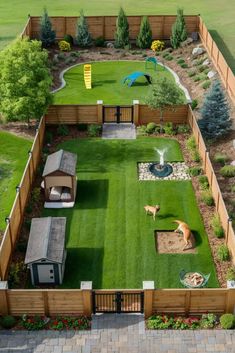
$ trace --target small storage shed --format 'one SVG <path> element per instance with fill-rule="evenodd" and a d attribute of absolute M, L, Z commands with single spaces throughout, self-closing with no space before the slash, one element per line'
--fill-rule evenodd
<path fill-rule="evenodd" d="M 45 200 L 46 202 L 44 206 L 50 208 L 69 207 L 73 207 L 75 202 L 77 185 L 76 175 L 77 155 L 73 153 L 67 152 L 62 149 L 48 156 L 46 162 L 43 173 L 43 178 L 45 194 Z"/>
<path fill-rule="evenodd" d="M 66 219 L 65 217 L 46 217 L 42 218 L 33 218 L 32 220 L 25 260 L 25 263 L 31 271 L 31 280 L 33 285 L 46 284 L 53 284 L 55 285 L 62 284 L 64 272 L 66 256 L 65 243 Z"/>

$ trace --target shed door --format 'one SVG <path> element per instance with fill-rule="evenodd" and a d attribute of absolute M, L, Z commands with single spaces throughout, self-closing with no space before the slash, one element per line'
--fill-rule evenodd
<path fill-rule="evenodd" d="M 54 272 L 54 268 L 53 264 L 46 264 L 40 265 L 41 264 L 37 265 L 38 273 L 38 279 L 39 283 L 54 283 L 55 281 Z"/>

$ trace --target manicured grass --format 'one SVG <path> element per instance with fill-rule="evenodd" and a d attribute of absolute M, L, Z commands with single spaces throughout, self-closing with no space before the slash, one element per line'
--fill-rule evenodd
<path fill-rule="evenodd" d="M 0 131 L 0 229 L 1 231 L 5 229 L 5 217 L 9 215 L 16 194 L 16 190 L 15 188 L 19 183 L 21 179 L 23 170 L 24 170 L 28 156 L 27 152 L 31 149 L 32 142 L 31 140 L 15 136 L 15 135 L 6 132 Z"/>
<path fill-rule="evenodd" d="M 82 139 L 70 140 L 57 147 L 78 153 L 78 186 L 77 199 L 74 209 L 50 210 L 43 210 L 43 216 L 67 216 L 67 259 L 63 287 L 72 288 L 80 288 L 80 280 L 93 280 L 93 288 L 141 288 L 143 280 L 154 280 L 157 288 L 180 287 L 179 278 L 179 271 L 183 269 L 211 273 L 209 287 L 217 287 L 218 283 L 207 238 L 194 194 L 193 188 L 190 181 L 137 181 L 137 162 L 157 160 L 154 147 L 162 148 L 167 146 L 166 160 L 182 161 L 182 155 L 178 142 L 172 139 L 154 138 L 143 138 L 135 140 L 118 140 Z M 195 234 L 198 254 L 157 254 L 155 249 L 154 230 L 159 229 L 171 230 L 176 228 L 171 220 L 180 219 L 188 223 Z M 160 203 L 161 209 L 154 222 L 152 217 L 146 215 L 143 207 L 148 204 L 153 205 Z"/>
<path fill-rule="evenodd" d="M 134 84 L 130 87 L 122 82 L 125 77 L 136 71 L 144 72 L 150 74 L 153 80 L 156 85 L 159 76 L 164 76 L 174 80 L 173 75 L 168 70 L 158 64 L 155 72 L 153 68 L 151 69 L 145 70 L 145 61 L 141 62 L 131 61 L 110 61 L 104 62 L 92 63 L 92 89 L 86 89 L 84 84 L 83 65 L 79 65 L 71 69 L 65 73 L 64 77 L 67 83 L 66 87 L 54 94 L 54 104 L 96 104 L 97 100 L 102 100 L 106 104 L 132 104 L 133 99 L 139 99 L 141 103 L 143 103 L 151 87 L 146 80 L 145 77 L 139 77 Z M 184 94 L 182 90 L 182 98 Z"/>
<path fill-rule="evenodd" d="M 149 14 L 175 14 L 178 6 L 184 7 L 184 14 L 201 14 L 213 37 L 219 46 L 230 66 L 235 72 L 235 50 L 234 29 L 235 25 L 234 8 L 234 2 L 230 0 L 225 0 L 222 2 L 219 0 L 209 0 L 205 1 L 201 0 L 194 1 L 182 0 L 179 2 L 176 0 L 170 0 L 162 2 L 152 0 L 144 0 L 140 2 L 133 0 L 127 0 L 122 3 L 116 1 L 100 0 L 80 0 L 79 4 L 74 0 L 68 0 L 65 2 L 61 0 L 50 0 L 46 5 L 50 15 L 57 15 L 68 16 L 79 15 L 80 8 L 83 8 L 86 15 L 116 15 L 121 4 L 125 7 L 126 13 L 130 15 Z M 27 19 L 29 13 L 33 16 L 37 16 L 41 15 L 45 2 L 38 0 L 13 0 L 9 1 L 2 1 L 0 5 L 0 31 L 1 35 L 0 42 L 0 47 L 2 47 L 22 31 Z"/>

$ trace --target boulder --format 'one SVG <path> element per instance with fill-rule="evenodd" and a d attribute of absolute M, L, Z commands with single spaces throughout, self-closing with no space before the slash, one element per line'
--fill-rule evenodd
<path fill-rule="evenodd" d="M 210 64 L 210 63 L 209 59 L 207 59 L 201 64 L 204 66 L 209 66 Z"/>
<path fill-rule="evenodd" d="M 189 37 L 185 40 L 186 41 L 181 42 L 180 46 L 183 47 L 185 47 L 189 45 L 193 42 L 193 39 Z"/>
<path fill-rule="evenodd" d="M 235 140 L 234 138 L 232 143 L 233 143 L 234 150 L 235 148 Z"/>
<path fill-rule="evenodd" d="M 198 32 L 192 32 L 191 35 L 191 39 L 192 37 L 193 41 L 197 41 L 199 38 Z"/>
<path fill-rule="evenodd" d="M 209 79 L 213 78 L 216 74 L 216 72 L 212 70 L 208 72 L 207 76 Z"/>
<path fill-rule="evenodd" d="M 111 42 L 107 42 L 106 47 L 108 48 L 112 48 L 110 49 L 114 48 L 114 44 Z"/>
<path fill-rule="evenodd" d="M 192 52 L 193 57 L 195 58 L 201 55 L 205 52 L 205 49 L 201 47 L 195 47 Z"/>
<path fill-rule="evenodd" d="M 230 165 L 235 166 L 235 160 L 233 160 L 230 164 Z"/>

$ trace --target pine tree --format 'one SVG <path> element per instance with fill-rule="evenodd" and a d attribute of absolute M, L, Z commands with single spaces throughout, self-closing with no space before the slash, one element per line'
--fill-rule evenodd
<path fill-rule="evenodd" d="M 124 10 L 121 8 L 120 8 L 118 16 L 116 22 L 115 44 L 115 47 L 118 48 L 124 48 L 127 46 L 129 46 L 129 25 Z"/>
<path fill-rule="evenodd" d="M 48 47 L 49 46 L 55 42 L 56 34 L 54 30 L 52 30 L 52 25 L 46 9 L 45 7 L 44 10 L 41 20 L 40 29 L 40 40 L 41 40 L 44 47 Z"/>
<path fill-rule="evenodd" d="M 140 28 L 139 34 L 136 41 L 137 46 L 143 49 L 150 48 L 152 41 L 152 32 L 149 21 L 147 16 L 143 16 L 141 23 Z"/>
<path fill-rule="evenodd" d="M 226 134 L 230 130 L 232 123 L 229 114 L 229 106 L 219 81 L 216 81 L 213 85 L 208 93 L 205 98 L 203 105 L 201 109 L 201 118 L 198 122 L 198 124 L 204 137 L 208 139 L 215 139 Z"/>
<path fill-rule="evenodd" d="M 172 35 L 170 39 L 173 48 L 176 49 L 180 46 L 180 43 L 187 39 L 187 32 L 184 18 L 183 14 L 183 10 L 182 8 L 178 8 L 177 13 L 177 17 L 175 22 L 172 27 Z"/>
<path fill-rule="evenodd" d="M 83 10 L 81 10 L 80 13 L 80 17 L 78 21 L 77 32 L 77 42 L 78 46 L 83 47 L 88 47 L 92 46 L 92 39 L 91 35 L 88 30 L 88 27 L 87 22 L 84 16 Z"/>

